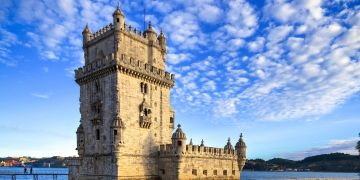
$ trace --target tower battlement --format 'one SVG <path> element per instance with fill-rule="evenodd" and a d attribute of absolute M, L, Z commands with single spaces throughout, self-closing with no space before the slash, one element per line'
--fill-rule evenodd
<path fill-rule="evenodd" d="M 198 145 L 194 145 L 188 144 L 186 147 L 185 151 L 178 155 L 181 155 L 179 156 L 197 155 L 213 157 L 228 157 L 237 159 L 237 151 L 233 149 L 228 149 L 212 147 Z M 173 146 L 172 144 L 168 144 L 164 145 L 160 145 L 160 156 L 165 155 L 174 155 L 174 152 L 176 152 L 176 150 Z"/>

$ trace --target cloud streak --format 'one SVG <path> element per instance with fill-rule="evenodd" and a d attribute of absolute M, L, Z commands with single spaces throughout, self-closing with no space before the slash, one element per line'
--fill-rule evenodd
<path fill-rule="evenodd" d="M 312 156 L 324 154 L 334 153 L 337 152 L 355 155 L 359 154 L 358 153 L 356 149 L 355 149 L 358 138 L 355 137 L 353 138 L 338 140 L 332 140 L 327 144 L 323 146 L 311 148 L 306 150 L 290 153 L 289 153 L 282 155 L 282 157 L 294 160 L 301 160 L 307 157 Z"/>

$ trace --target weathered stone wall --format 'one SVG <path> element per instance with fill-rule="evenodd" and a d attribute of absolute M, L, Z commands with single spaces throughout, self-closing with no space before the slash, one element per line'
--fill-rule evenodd
<path fill-rule="evenodd" d="M 240 179 L 240 172 L 238 166 L 236 151 L 234 150 L 225 150 L 221 148 L 216 148 L 208 147 L 204 146 L 186 145 L 186 150 L 178 155 L 175 149 L 177 145 L 171 144 L 166 145 L 161 145 L 160 149 L 159 166 L 159 174 L 162 179 Z"/>

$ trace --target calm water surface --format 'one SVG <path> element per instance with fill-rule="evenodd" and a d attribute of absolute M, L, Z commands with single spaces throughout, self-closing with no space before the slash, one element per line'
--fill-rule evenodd
<path fill-rule="evenodd" d="M 360 179 L 358 173 L 340 173 L 320 172 L 277 172 L 257 171 L 243 171 L 241 174 L 241 180 L 271 180 L 288 179 L 309 178 L 333 178 L 352 179 Z"/>
<path fill-rule="evenodd" d="M 308 178 L 327 178 L 360 179 L 359 175 L 356 173 L 335 173 L 313 172 L 269 172 L 255 171 L 257 172 L 251 171 L 243 171 L 241 175 L 241 180 L 274 180 L 285 179 Z M 60 174 L 68 174 L 68 168 L 33 168 L 33 173 L 38 173 L 51 174 L 55 173 Z M 1 167 L 0 170 L 0 174 L 9 173 L 9 174 L 13 173 L 17 173 L 19 174 L 23 173 L 23 168 Z M 34 178 L 31 176 L 17 176 L 16 180 L 29 180 Z M 53 176 L 39 176 L 39 180 L 53 180 Z M 11 180 L 11 176 L 4 176 L 0 175 L 0 180 Z M 56 180 L 67 180 L 67 176 L 58 176 Z M 28 171 L 29 173 L 29 168 Z"/>

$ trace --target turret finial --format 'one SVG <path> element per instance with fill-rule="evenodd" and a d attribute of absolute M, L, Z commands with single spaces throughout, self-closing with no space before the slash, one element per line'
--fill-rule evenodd
<path fill-rule="evenodd" d="M 240 138 L 244 137 L 243 136 L 242 132 L 240 135 Z"/>
<path fill-rule="evenodd" d="M 83 33 L 86 32 L 90 32 L 89 26 L 87 22 L 86 25 L 83 31 Z"/>
<path fill-rule="evenodd" d="M 148 29 L 151 29 L 152 28 L 152 24 L 150 20 L 148 24 Z"/>
<path fill-rule="evenodd" d="M 179 128 L 181 128 L 181 125 L 179 124 L 176 126 Z"/>
<path fill-rule="evenodd" d="M 193 145 L 192 139 L 191 137 L 190 142 L 190 143 L 188 144 Z"/>
<path fill-rule="evenodd" d="M 201 145 L 199 146 L 204 146 L 204 140 L 202 138 Z"/>

